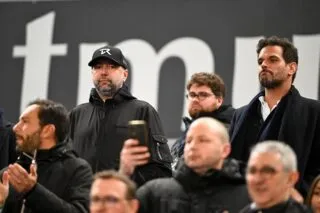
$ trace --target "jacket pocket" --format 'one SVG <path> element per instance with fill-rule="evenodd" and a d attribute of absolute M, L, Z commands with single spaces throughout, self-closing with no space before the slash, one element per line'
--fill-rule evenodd
<path fill-rule="evenodd" d="M 158 160 L 170 163 L 172 162 L 172 156 L 171 156 L 169 148 L 167 142 L 168 142 L 166 138 L 164 136 L 160 135 L 152 135 L 153 141 L 154 139 L 155 150 L 155 154 Z"/>

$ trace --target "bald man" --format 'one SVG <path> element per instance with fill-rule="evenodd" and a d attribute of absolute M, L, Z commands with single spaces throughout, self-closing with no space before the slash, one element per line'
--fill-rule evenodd
<path fill-rule="evenodd" d="M 229 164 L 224 163 L 231 150 L 228 133 L 223 124 L 212 118 L 204 117 L 196 120 L 192 123 L 187 133 L 184 151 L 184 160 L 178 168 L 176 174 L 171 178 L 156 179 L 146 183 L 145 185 L 138 189 L 137 195 L 141 206 L 139 212 L 151 212 L 155 213 L 160 212 L 222 212 L 237 212 L 251 201 L 249 200 L 244 178 L 238 171 L 238 165 L 232 160 Z M 143 153 L 144 147 L 136 147 L 133 149 L 126 143 L 122 151 L 121 160 L 122 167 L 126 167 L 123 164 L 130 162 L 132 164 L 143 160 L 143 156 L 148 152 Z"/>

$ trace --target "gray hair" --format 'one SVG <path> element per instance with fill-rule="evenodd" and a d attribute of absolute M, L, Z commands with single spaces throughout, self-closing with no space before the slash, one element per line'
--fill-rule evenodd
<path fill-rule="evenodd" d="M 257 144 L 252 148 L 250 156 L 254 154 L 261 153 L 268 153 L 268 152 L 272 153 L 276 153 L 280 155 L 280 159 L 284 168 L 284 170 L 288 172 L 291 171 L 297 171 L 297 158 L 295 153 L 293 149 L 288 145 L 280 141 L 276 141 L 268 140 L 270 141 L 265 141 Z"/>

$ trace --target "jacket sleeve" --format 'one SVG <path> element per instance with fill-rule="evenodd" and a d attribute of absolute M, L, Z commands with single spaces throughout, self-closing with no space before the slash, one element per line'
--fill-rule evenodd
<path fill-rule="evenodd" d="M 56 213 L 56 212 L 63 213 L 85 213 L 89 212 L 89 196 L 90 188 L 92 180 L 92 173 L 91 169 L 88 164 L 82 164 L 75 169 L 74 173 L 69 181 L 69 187 L 65 190 L 68 195 L 66 200 L 62 199 L 47 189 L 42 185 L 38 183 L 35 186 L 28 194 L 26 197 L 26 207 L 27 207 L 33 210 L 33 212 L 37 212 Z"/>
<path fill-rule="evenodd" d="M 137 184 L 139 186 L 150 180 L 162 177 L 168 177 L 172 176 L 172 172 L 171 167 L 172 158 L 166 137 L 165 137 L 160 118 L 157 112 L 149 103 L 144 111 L 145 115 L 144 113 L 143 119 L 147 121 L 149 128 L 149 148 L 151 155 L 150 163 L 146 165 L 136 168 L 132 178 Z"/>

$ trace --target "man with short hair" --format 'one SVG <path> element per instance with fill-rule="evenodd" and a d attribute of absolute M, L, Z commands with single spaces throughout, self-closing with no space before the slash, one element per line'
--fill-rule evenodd
<path fill-rule="evenodd" d="M 88 163 L 84 160 L 77 157 L 73 151 L 69 149 L 65 139 L 68 133 L 69 123 L 68 112 L 64 106 L 49 100 L 40 100 L 38 99 L 30 103 L 21 115 L 19 121 L 13 128 L 16 136 L 17 149 L 21 153 L 16 163 L 10 165 L 1 172 L 2 182 L 0 185 L 0 205 L 4 205 L 1 213 L 23 213 L 27 212 L 50 213 L 86 213 L 89 209 L 89 194 L 92 177 L 92 172 Z"/>
<path fill-rule="evenodd" d="M 173 145 L 171 149 L 171 153 L 173 157 L 173 169 L 176 169 L 179 160 L 183 153 L 184 148 L 185 144 L 185 137 L 191 122 L 200 117 L 208 116 L 216 119 L 221 122 L 228 128 L 232 118 L 235 109 L 229 105 L 223 105 L 225 94 L 225 85 L 223 80 L 218 75 L 213 73 L 200 72 L 193 74 L 191 78 L 187 84 L 187 102 L 189 115 L 191 119 L 187 117 L 182 118 L 185 125 L 185 130 L 183 134 Z"/>
<path fill-rule="evenodd" d="M 293 191 L 296 198 L 299 190 L 304 197 L 312 181 L 320 172 L 320 156 L 318 152 L 320 148 L 320 101 L 309 99 L 301 96 L 293 84 L 297 72 L 298 64 L 298 50 L 287 38 L 272 37 L 261 39 L 257 46 L 257 58 L 260 84 L 265 89 L 255 96 L 249 104 L 236 110 L 235 114 L 230 126 L 230 133 L 232 148 L 231 157 L 244 162 L 248 160 L 250 147 L 259 142 L 267 140 L 277 140 L 285 142 L 292 147 L 296 154 L 298 159 L 298 170 L 300 173 L 300 178 L 296 186 L 298 191 Z"/>
<path fill-rule="evenodd" d="M 237 164 L 233 160 L 228 164 L 223 163 L 230 152 L 230 146 L 228 133 L 223 124 L 212 118 L 204 117 L 196 120 L 192 123 L 187 133 L 186 140 L 186 144 L 184 148 L 184 159 L 179 166 L 173 178 L 163 178 L 150 181 L 138 189 L 137 196 L 140 202 L 140 207 L 139 212 L 144 213 L 153 212 L 151 213 L 164 212 L 168 213 L 209 212 L 228 212 L 230 213 L 237 212 L 250 202 L 247 192 L 245 181 L 240 172 Z M 127 141 L 124 146 L 121 160 L 136 161 L 138 155 L 142 160 L 144 154 L 140 151 L 139 155 L 131 153 L 139 152 L 130 148 L 130 146 L 125 146 L 131 141 Z"/>
<path fill-rule="evenodd" d="M 163 130 L 159 116 L 157 112 L 149 103 L 139 100 L 132 95 L 125 83 L 128 76 L 128 64 L 121 50 L 117 48 L 109 46 L 99 48 L 95 51 L 88 65 L 91 67 L 92 79 L 95 87 L 91 91 L 89 103 L 85 103 L 78 106 L 73 109 L 70 114 L 71 123 L 70 136 L 73 142 L 73 146 L 80 156 L 89 162 L 94 172 L 96 172 L 107 169 L 119 169 L 120 153 L 124 141 L 128 139 L 128 122 L 131 120 L 144 120 L 147 124 L 150 154 L 148 162 L 135 170 L 131 177 L 139 186 L 147 181 L 154 178 L 171 176 L 171 163 L 172 159 Z"/>
<path fill-rule="evenodd" d="M 265 141 L 254 146 L 251 152 L 248 163 L 246 178 L 249 193 L 253 201 L 253 203 L 244 208 L 240 213 L 263 212 L 280 212 L 284 213 L 301 212 L 312 212 L 307 207 L 291 198 L 290 197 L 291 191 L 293 188 L 299 177 L 297 169 L 297 161 L 296 156 L 291 147 L 278 141 Z"/>
<path fill-rule="evenodd" d="M 109 212 L 116 213 L 134 213 L 138 212 L 139 203 L 136 197 L 136 187 L 135 183 L 126 176 L 119 173 L 111 170 L 112 171 L 102 171 L 95 174 L 90 193 L 90 213 L 105 213 Z"/>

